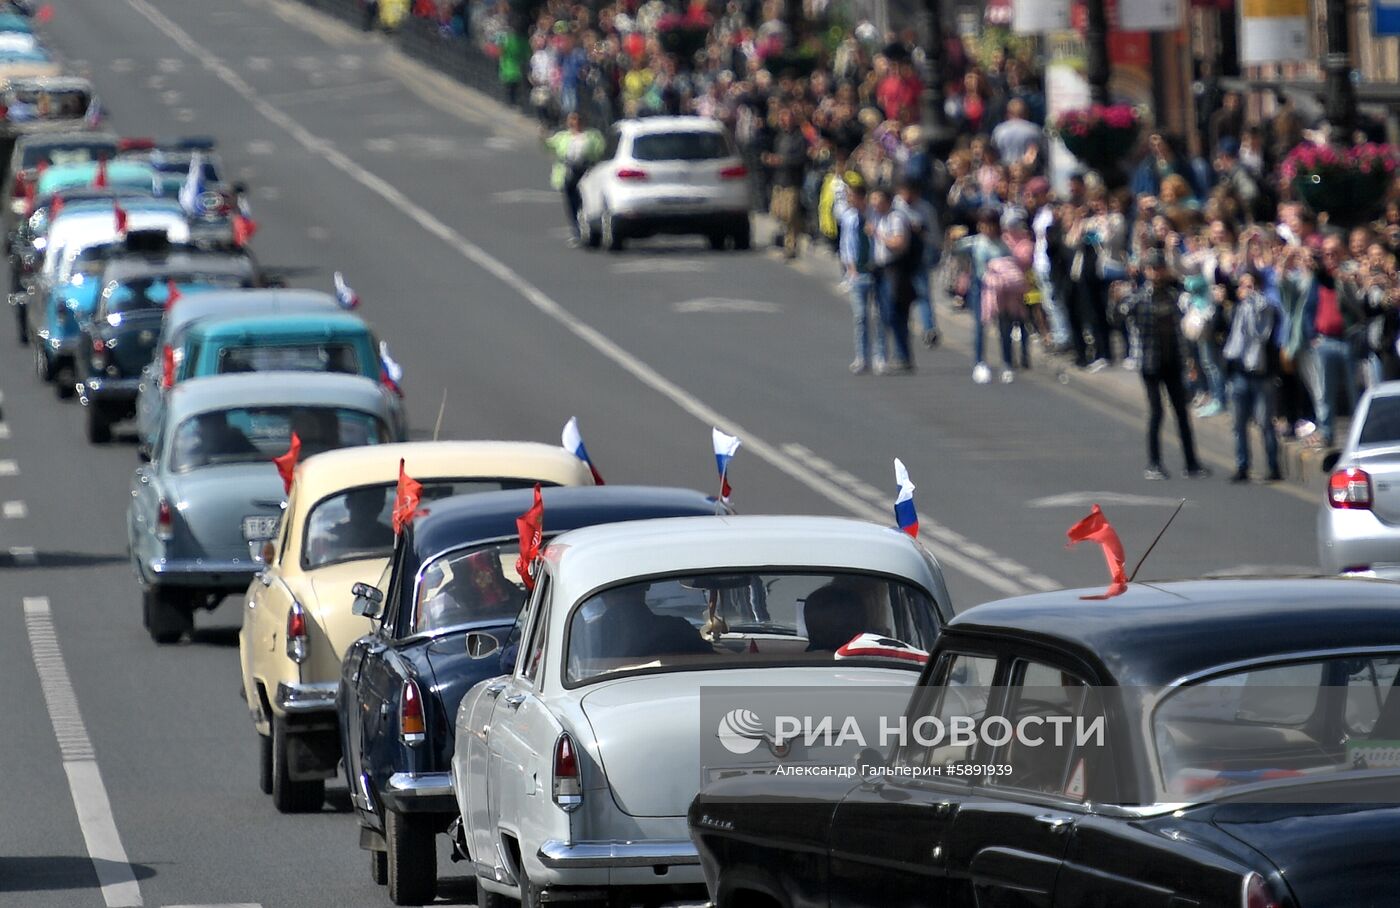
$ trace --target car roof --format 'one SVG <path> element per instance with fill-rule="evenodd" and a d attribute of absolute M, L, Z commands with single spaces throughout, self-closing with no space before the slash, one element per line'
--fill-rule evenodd
<path fill-rule="evenodd" d="M 320 405 L 342 407 L 384 415 L 389 408 L 381 388 L 373 381 L 362 376 L 337 373 L 288 372 L 255 372 L 193 378 L 180 382 L 169 392 L 168 411 L 170 420 L 175 424 L 196 413 L 250 406 L 275 406 Z"/>
<path fill-rule="evenodd" d="M 233 311 L 203 319 L 189 329 L 189 338 L 199 337 L 205 340 L 242 336 L 259 337 L 323 335 L 327 337 L 343 337 L 347 335 L 368 335 L 368 325 L 359 317 L 344 311 L 327 311 L 247 314 Z"/>
<path fill-rule="evenodd" d="M 690 489 L 644 486 L 575 486 L 542 489 L 544 533 L 553 534 L 606 521 L 627 521 L 712 513 L 716 502 L 702 493 Z M 464 494 L 434 502 L 413 523 L 411 543 L 418 559 L 425 560 L 445 551 L 474 541 L 517 535 L 516 519 L 533 504 L 533 489 L 520 489 L 496 492 Z"/>
<path fill-rule="evenodd" d="M 248 255 L 180 249 L 164 250 L 138 251 L 128 250 L 120 252 L 107 266 L 104 276 L 106 282 L 131 280 L 168 273 L 176 274 L 185 273 L 228 275 L 242 277 L 256 276 L 256 266 Z"/>
<path fill-rule="evenodd" d="M 418 480 L 479 478 L 490 479 L 538 480 L 554 485 L 591 485 L 593 480 L 587 466 L 574 455 L 560 447 L 534 442 L 512 441 L 423 441 L 386 444 L 371 447 L 339 449 L 315 455 L 297 464 L 295 480 L 298 499 L 313 502 L 348 488 L 396 482 L 401 459 L 408 474 Z"/>
<path fill-rule="evenodd" d="M 18 138 L 17 147 L 24 150 L 40 147 L 77 146 L 88 145 L 109 145 L 115 147 L 119 140 L 115 134 L 98 132 L 75 132 L 70 132 L 26 134 Z"/>
<path fill-rule="evenodd" d="M 699 116 L 659 116 L 630 119 L 619 121 L 619 127 L 633 134 L 640 135 L 654 133 L 682 131 L 705 131 L 721 133 L 725 130 L 722 124 L 711 118 Z"/>
<path fill-rule="evenodd" d="M 96 175 L 99 162 L 89 161 L 49 166 L 39 179 L 36 189 L 38 193 L 48 193 L 53 191 L 55 187 L 90 184 Z M 141 180 L 152 181 L 157 172 L 148 164 L 126 160 L 114 160 L 106 163 L 108 181 L 122 180 L 135 182 Z"/>
<path fill-rule="evenodd" d="M 67 91 L 78 90 L 92 92 L 92 84 L 86 79 L 70 76 L 45 76 L 29 78 L 18 78 L 10 81 L 6 88 L 13 90 L 34 90 Z"/>
<path fill-rule="evenodd" d="M 1106 674 L 1103 682 L 1155 688 L 1227 665 L 1313 651 L 1400 645 L 1400 586 L 1385 581 L 1345 578 L 1231 578 L 1131 584 L 1123 595 L 1101 601 L 1081 598 L 1102 593 L 1102 589 L 1068 590 L 1011 598 L 975 606 L 958 614 L 946 628 L 948 647 L 965 634 L 972 641 L 991 638 L 1026 643 L 1069 653 Z"/>
<path fill-rule="evenodd" d="M 26 33 L 32 33 L 32 24 L 23 16 L 16 13 L 0 13 L 0 31 Z"/>
<path fill-rule="evenodd" d="M 232 315 L 263 313 L 335 310 L 339 308 L 333 296 L 323 292 L 310 290 L 278 288 L 258 288 L 254 289 L 219 290 L 190 295 L 179 300 L 166 315 L 167 336 L 172 336 L 176 329 L 189 322 L 226 313 Z"/>
<path fill-rule="evenodd" d="M 729 566 L 853 570 L 909 578 L 935 596 L 942 610 L 947 595 L 932 558 L 907 535 L 895 529 L 856 519 L 814 516 L 758 516 L 712 515 L 659 523 L 638 522 L 623 526 L 590 528 L 556 539 L 545 552 L 555 579 L 571 601 L 597 589 L 633 578 L 675 572 L 723 570 Z"/>

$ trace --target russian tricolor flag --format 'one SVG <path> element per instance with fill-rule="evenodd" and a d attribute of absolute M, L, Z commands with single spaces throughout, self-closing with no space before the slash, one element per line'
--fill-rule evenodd
<path fill-rule="evenodd" d="M 727 474 L 730 462 L 741 446 L 741 440 L 737 437 L 729 435 L 716 428 L 712 428 L 712 438 L 717 467 L 721 482 L 720 499 L 727 504 L 732 493 L 732 489 L 727 478 Z"/>
<path fill-rule="evenodd" d="M 900 459 L 896 458 L 894 462 L 896 483 L 898 488 L 894 504 L 894 512 L 898 528 L 913 538 L 917 538 L 919 529 L 918 519 L 914 499 L 915 486 L 910 479 L 907 469 Z"/>
<path fill-rule="evenodd" d="M 338 303 L 343 309 L 350 310 L 356 309 L 360 302 L 357 294 L 346 282 L 341 272 L 336 271 L 333 278 L 336 298 Z"/>
<path fill-rule="evenodd" d="M 596 485 L 605 485 L 604 481 L 589 456 L 583 441 L 576 417 L 571 417 L 565 425 L 562 432 L 562 446 L 588 466 Z"/>
<path fill-rule="evenodd" d="M 202 157 L 198 152 L 194 152 L 191 156 L 189 168 L 184 182 L 178 194 L 178 200 L 183 210 L 191 217 L 201 216 L 206 213 L 202 197 L 205 191 L 203 179 Z"/>

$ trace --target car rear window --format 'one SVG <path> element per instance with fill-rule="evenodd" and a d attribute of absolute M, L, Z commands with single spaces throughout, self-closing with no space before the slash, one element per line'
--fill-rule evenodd
<path fill-rule="evenodd" d="M 37 167 L 41 161 L 56 166 L 85 163 L 104 158 L 110 159 L 116 155 L 116 146 L 112 144 L 75 143 L 68 145 L 45 145 L 25 148 L 20 162 L 23 169 L 31 169 Z"/>
<path fill-rule="evenodd" d="M 181 423 L 175 434 L 170 454 L 172 472 L 182 473 L 208 466 L 242 463 L 264 463 L 288 451 L 292 432 L 296 433 L 302 444 L 302 458 L 333 449 L 383 443 L 388 437 L 387 429 L 375 416 L 361 411 L 321 406 L 268 406 L 240 408 L 198 414 Z"/>
<path fill-rule="evenodd" d="M 85 116 L 89 103 L 89 96 L 86 91 L 75 89 L 52 89 L 22 88 L 9 92 L 8 105 L 8 118 L 13 121 L 40 119 L 76 119 Z"/>
<path fill-rule="evenodd" d="M 111 286 L 104 292 L 106 297 L 104 304 L 107 313 L 112 314 L 164 308 L 168 299 L 168 279 L 164 277 L 135 279 Z M 247 282 L 235 275 L 224 274 L 198 275 L 182 275 L 172 278 L 181 295 L 215 289 L 232 289 L 247 286 Z"/>
<path fill-rule="evenodd" d="M 710 131 L 687 131 L 679 132 L 656 133 L 636 136 L 633 141 L 632 156 L 638 161 L 696 161 L 720 159 L 733 156 L 727 138 L 721 133 Z"/>
<path fill-rule="evenodd" d="M 1400 443 L 1400 396 L 1394 395 L 1374 397 L 1370 402 L 1365 423 L 1362 428 L 1359 440 L 1359 445 L 1375 445 Z"/>
<path fill-rule="evenodd" d="M 218 374 L 248 372 L 287 371 L 361 374 L 361 365 L 354 345 L 347 343 L 309 343 L 305 344 L 269 346 L 237 346 L 225 347 L 219 351 L 217 369 Z"/>

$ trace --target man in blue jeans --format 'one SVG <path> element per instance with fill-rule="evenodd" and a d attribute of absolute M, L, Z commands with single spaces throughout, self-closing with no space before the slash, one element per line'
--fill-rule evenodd
<path fill-rule="evenodd" d="M 870 219 L 872 223 L 872 257 L 877 274 L 876 289 L 883 330 L 889 330 L 894 349 L 879 374 L 905 374 L 913 371 L 909 326 L 910 309 L 914 300 L 913 275 L 922 260 L 921 243 L 905 213 L 893 207 L 891 194 L 880 188 L 870 195 Z"/>
<path fill-rule="evenodd" d="M 853 313 L 855 357 L 849 367 L 852 374 L 863 374 L 873 367 L 883 371 L 886 359 L 886 340 L 877 315 L 874 319 L 874 358 L 872 362 L 870 329 L 872 320 L 872 307 L 875 302 L 871 236 L 866 231 L 867 192 L 858 174 L 849 173 L 844 177 L 847 186 L 846 203 L 839 217 L 838 238 L 839 257 L 848 290 Z"/>
<path fill-rule="evenodd" d="M 1236 446 L 1236 472 L 1230 480 L 1235 483 L 1249 482 L 1250 460 L 1249 427 L 1251 421 L 1257 422 L 1262 436 L 1268 469 L 1267 480 L 1271 482 L 1281 480 L 1278 443 L 1273 422 L 1274 411 L 1273 388 L 1278 348 L 1275 340 L 1281 312 L 1259 289 L 1259 277 L 1250 270 L 1241 275 L 1238 282 L 1238 301 L 1234 308 L 1230 330 L 1222 352 L 1229 371 Z"/>
<path fill-rule="evenodd" d="M 1341 269 L 1346 256 L 1342 237 L 1332 234 L 1323 241 L 1320 267 L 1304 280 L 1305 301 L 1301 315 L 1302 341 L 1306 352 L 1302 371 L 1312 394 L 1319 438 L 1324 447 L 1332 445 L 1335 439 L 1335 412 L 1338 404 L 1350 410 L 1356 402 L 1357 392 L 1354 357 L 1348 336 L 1364 317 L 1364 303 L 1355 284 Z"/>

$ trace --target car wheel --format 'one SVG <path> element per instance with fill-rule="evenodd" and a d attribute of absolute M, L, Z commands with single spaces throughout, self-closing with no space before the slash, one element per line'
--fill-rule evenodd
<path fill-rule="evenodd" d="M 609 252 L 618 252 L 623 250 L 625 245 L 625 239 L 618 230 L 613 216 L 610 210 L 605 208 L 601 217 L 601 235 L 600 242 Z"/>
<path fill-rule="evenodd" d="M 100 408 L 94 403 L 90 402 L 86 409 L 86 433 L 88 441 L 93 444 L 105 444 L 111 441 L 112 436 L 110 423 Z"/>
<path fill-rule="evenodd" d="M 274 806 L 280 813 L 304 813 L 318 811 L 324 802 L 325 792 L 324 780 L 295 781 L 290 778 L 290 768 L 288 762 L 288 737 L 283 722 L 273 718 L 272 751 L 272 795 Z"/>
<path fill-rule="evenodd" d="M 479 876 L 476 887 L 476 908 L 511 908 L 515 904 L 513 899 L 482 888 Z"/>
<path fill-rule="evenodd" d="M 73 369 L 69 366 L 63 366 L 54 372 L 53 378 L 57 397 L 62 400 L 72 399 L 76 394 L 76 382 Z"/>
<path fill-rule="evenodd" d="M 17 335 L 18 341 L 21 346 L 26 346 L 29 342 L 29 333 L 26 314 L 23 308 L 16 306 L 15 310 L 17 322 Z"/>
<path fill-rule="evenodd" d="M 177 591 L 159 587 L 153 587 L 143 591 L 143 617 L 145 626 L 154 642 L 162 645 L 176 643 L 193 626 L 193 617 L 185 597 Z"/>
<path fill-rule="evenodd" d="M 273 762 L 272 739 L 271 735 L 263 735 L 259 734 L 259 787 L 263 794 L 271 794 L 273 790 Z"/>
<path fill-rule="evenodd" d="M 726 236 L 724 233 L 712 233 L 707 235 L 708 244 L 710 249 L 716 251 L 720 251 L 725 248 Z"/>
<path fill-rule="evenodd" d="M 736 250 L 747 250 L 751 248 L 752 236 L 751 226 L 750 222 L 746 219 L 738 226 L 733 234 L 733 248 Z"/>
<path fill-rule="evenodd" d="M 522 860 L 518 875 L 521 898 L 520 902 L 521 908 L 543 908 L 542 891 L 530 880 Z"/>
<path fill-rule="evenodd" d="M 581 208 L 577 220 L 581 246 L 586 249 L 598 249 L 601 243 L 601 238 L 598 230 L 594 228 L 593 222 Z"/>
<path fill-rule="evenodd" d="M 387 858 L 387 851 L 370 850 L 368 853 L 370 857 L 370 873 L 372 881 L 378 885 L 386 885 L 388 879 Z"/>
<path fill-rule="evenodd" d="M 35 373 L 41 382 L 50 382 L 53 378 L 52 364 L 44 350 L 44 345 L 40 343 L 34 343 L 34 363 Z"/>
<path fill-rule="evenodd" d="M 435 896 L 437 876 L 435 834 L 421 820 L 401 814 L 391 809 L 385 809 L 385 839 L 387 847 L 387 882 L 391 903 L 398 905 L 418 905 L 432 901 Z"/>

